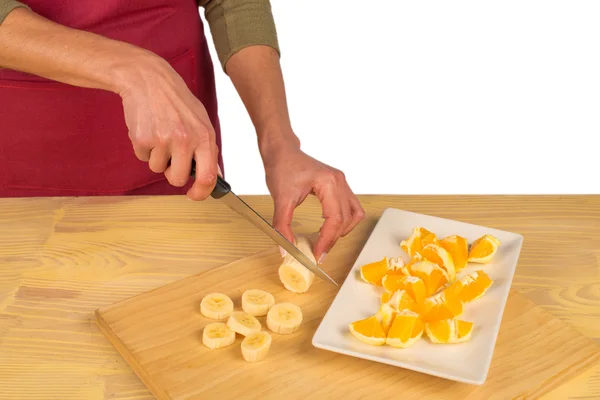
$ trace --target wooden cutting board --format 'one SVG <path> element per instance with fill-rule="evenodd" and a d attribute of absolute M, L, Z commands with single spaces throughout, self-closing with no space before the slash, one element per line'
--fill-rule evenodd
<path fill-rule="evenodd" d="M 599 346 L 518 293 L 512 292 L 508 300 L 488 379 L 483 386 L 473 386 L 314 348 L 311 343 L 313 335 L 338 289 L 317 278 L 308 293 L 299 295 L 286 291 L 279 282 L 276 269 L 281 261 L 278 250 L 273 249 L 173 283 L 98 310 L 96 316 L 103 332 L 157 399 L 281 399 L 399 398 L 406 399 L 488 399 L 537 398 L 585 370 L 600 359 Z M 247 363 L 242 359 L 239 337 L 234 345 L 224 349 L 210 350 L 201 344 L 202 329 L 207 323 L 214 322 L 203 317 L 199 311 L 200 300 L 206 294 L 217 291 L 230 295 L 239 310 L 242 291 L 251 288 L 262 289 L 273 293 L 277 302 L 292 301 L 302 308 L 305 320 L 298 333 L 287 336 L 273 335 L 273 342 L 267 359 L 258 363 Z M 326 265 L 338 266 L 327 269 L 338 282 L 342 282 L 352 264 L 353 249 L 344 250 L 341 245 Z M 258 319 L 265 325 L 264 317 Z"/>

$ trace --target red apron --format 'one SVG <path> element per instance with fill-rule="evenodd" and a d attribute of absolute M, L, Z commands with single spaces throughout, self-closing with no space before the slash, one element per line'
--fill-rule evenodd
<path fill-rule="evenodd" d="M 107 91 L 75 87 L 12 70 L 0 69 L 0 197 L 184 194 L 192 183 L 191 178 L 185 188 L 172 187 L 162 174 L 152 173 L 146 163 L 136 159 L 129 137 L 120 96 Z M 68 0 L 60 2 L 49 0 L 24 0 L 34 12 L 58 23 L 143 47 L 166 59 L 181 76 L 191 91 L 205 105 L 217 134 L 217 146 L 221 148 L 220 129 L 218 117 L 213 67 L 197 4 L 194 0 L 149 0 L 137 1 L 115 0 Z M 224 172 L 222 156 L 220 151 L 219 164 Z"/>

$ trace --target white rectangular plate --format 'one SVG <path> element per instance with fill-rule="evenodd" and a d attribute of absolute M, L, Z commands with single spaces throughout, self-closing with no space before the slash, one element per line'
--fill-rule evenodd
<path fill-rule="evenodd" d="M 443 378 L 476 385 L 483 384 L 486 380 L 503 314 L 524 238 L 518 234 L 446 219 L 394 209 L 386 209 L 377 224 L 314 335 L 312 343 L 315 347 L 351 356 L 400 367 Z M 383 288 L 366 283 L 360 277 L 360 267 L 365 264 L 380 260 L 385 256 L 392 258 L 401 257 L 407 262 L 409 258 L 400 247 L 400 242 L 410 236 L 413 228 L 419 225 L 433 232 L 440 238 L 456 234 L 464 237 L 471 243 L 483 234 L 492 234 L 502 242 L 491 263 L 485 264 L 470 264 L 459 273 L 459 277 L 476 269 L 483 269 L 494 282 L 483 297 L 465 306 L 465 312 L 458 318 L 475 323 L 470 341 L 458 344 L 432 344 L 425 335 L 412 347 L 405 349 L 394 348 L 390 346 L 373 346 L 362 343 L 351 335 L 348 328 L 350 323 L 374 315 L 380 306 L 380 298 Z"/>

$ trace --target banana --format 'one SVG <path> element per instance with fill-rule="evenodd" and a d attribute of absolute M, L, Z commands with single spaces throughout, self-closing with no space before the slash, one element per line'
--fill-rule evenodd
<path fill-rule="evenodd" d="M 307 291 L 313 283 L 315 276 L 315 274 L 307 269 L 289 254 L 284 257 L 282 264 L 280 266 L 278 271 L 280 279 L 286 289 L 295 293 L 303 293 Z M 316 264 L 316 260 L 312 250 L 312 245 L 309 239 L 303 235 L 296 238 L 295 244 L 299 250 L 307 256 L 312 262 Z"/>
<path fill-rule="evenodd" d="M 210 349 L 216 349 L 226 347 L 232 345 L 235 341 L 235 334 L 225 323 L 219 322 L 209 324 L 204 328 L 203 333 L 202 341 L 204 345 Z"/>
<path fill-rule="evenodd" d="M 247 313 L 253 316 L 263 316 L 267 314 L 270 308 L 274 305 L 275 301 L 274 297 L 272 294 L 262 290 L 255 289 L 251 289 L 245 291 L 242 296 L 242 309 Z"/>
<path fill-rule="evenodd" d="M 290 303 L 280 303 L 273 306 L 268 312 L 266 322 L 269 329 L 275 333 L 284 334 L 290 334 L 295 332 L 298 330 L 303 318 L 301 309 L 297 305 Z"/>
<path fill-rule="evenodd" d="M 253 316 L 245 312 L 238 311 L 232 313 L 227 321 L 227 325 L 231 330 L 244 336 L 248 336 L 252 333 L 260 331 L 262 327 L 259 321 Z"/>
<path fill-rule="evenodd" d="M 244 359 L 248 362 L 256 362 L 264 359 L 269 351 L 272 341 L 271 335 L 265 331 L 258 331 L 260 332 L 255 332 L 245 337 L 241 344 L 241 351 Z"/>
<path fill-rule="evenodd" d="M 234 309 L 234 305 L 232 300 L 227 295 L 220 293 L 213 293 L 205 296 L 201 301 L 200 308 L 201 312 L 205 317 L 213 319 L 220 320 L 228 317 L 232 313 Z"/>

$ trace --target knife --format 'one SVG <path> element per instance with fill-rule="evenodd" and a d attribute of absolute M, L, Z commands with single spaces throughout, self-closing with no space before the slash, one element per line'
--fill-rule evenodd
<path fill-rule="evenodd" d="M 316 265 L 292 243 L 281 234 L 252 208 L 232 191 L 230 185 L 222 178 L 218 175 L 216 185 L 211 194 L 212 197 L 221 201 L 233 210 L 248 220 L 262 231 L 305 267 L 323 279 L 337 286 L 339 285 L 326 273 Z M 195 179 L 195 161 L 193 160 L 192 165 L 191 176 Z"/>

